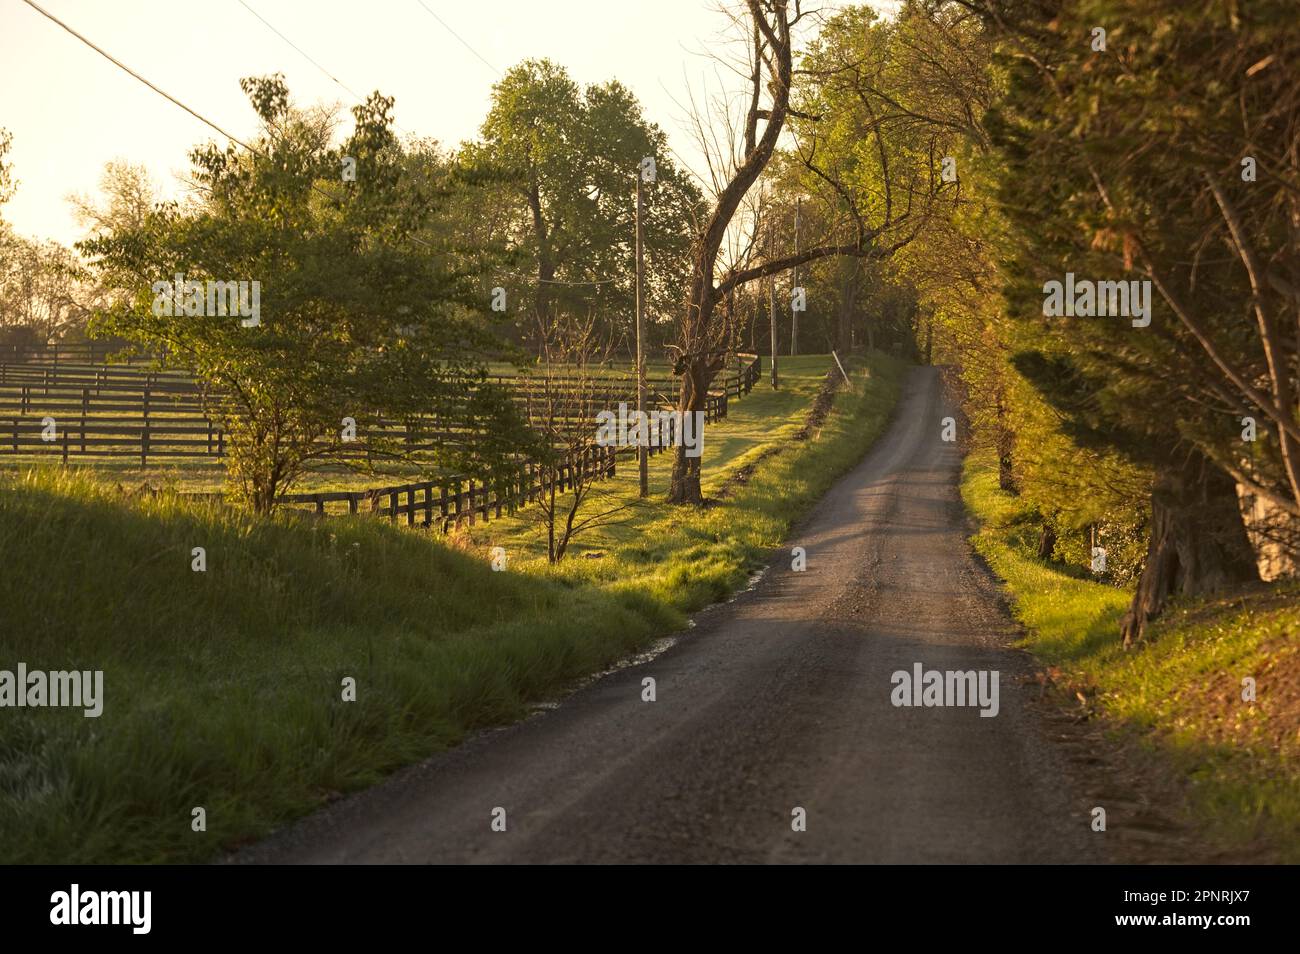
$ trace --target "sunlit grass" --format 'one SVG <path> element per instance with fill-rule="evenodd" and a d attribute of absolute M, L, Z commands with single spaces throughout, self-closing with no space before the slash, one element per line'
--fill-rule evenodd
<path fill-rule="evenodd" d="M 477 526 L 471 538 L 480 547 L 503 546 L 512 563 L 533 572 L 621 590 L 630 586 L 682 611 L 694 610 L 735 590 L 783 538 L 795 515 L 804 512 L 864 450 L 884 426 L 896 396 L 903 365 L 882 356 L 856 373 L 855 392 L 842 394 L 822 431 L 804 444 L 790 441 L 802 424 L 829 367 L 828 356 L 782 359 L 782 389 L 775 394 L 765 385 L 732 409 L 727 423 L 706 429 L 702 483 L 706 496 L 717 496 L 737 469 L 759 461 L 753 476 L 718 504 L 703 510 L 657 507 L 668 489 L 672 455 L 665 453 L 651 459 L 649 504 L 639 503 L 635 461 L 622 465 L 611 489 L 611 497 L 595 506 L 630 505 L 625 522 L 592 530 L 576 539 L 573 555 L 554 568 L 546 567 L 546 537 L 534 514 L 523 509 L 512 518 Z"/>

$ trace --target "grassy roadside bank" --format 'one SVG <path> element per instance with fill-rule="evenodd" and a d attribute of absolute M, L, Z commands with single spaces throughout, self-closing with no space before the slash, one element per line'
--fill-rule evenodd
<path fill-rule="evenodd" d="M 518 551 L 506 572 L 493 573 L 474 540 L 448 540 L 363 518 L 317 520 L 289 513 L 268 521 L 167 495 L 129 499 L 82 473 L 45 469 L 0 481 L 0 669 L 104 671 L 103 715 L 85 719 L 80 709 L 7 708 L 0 712 L 0 863 L 200 861 L 457 741 L 475 729 L 519 718 L 530 706 L 680 626 L 686 613 L 729 594 L 832 482 L 857 461 L 887 422 L 905 366 L 879 355 L 854 371 L 855 390 L 838 394 L 830 417 L 805 440 L 794 442 L 831 359 L 794 360 L 778 394 L 757 392 L 706 438 L 706 489 L 715 495 L 736 469 L 761 459 L 745 483 L 728 484 L 724 500 L 699 512 L 660 507 L 630 510 L 631 522 L 593 535 L 604 555 L 551 567 L 534 555 L 536 527 L 524 516 L 476 528 Z M 666 485 L 668 454 L 655 459 L 655 492 Z M 616 492 L 634 494 L 634 468 L 625 468 Z M 206 549 L 206 572 L 191 570 L 194 547 Z M 194 808 L 206 812 L 206 832 L 192 830 Z M 355 679 L 356 702 L 343 701 L 344 679 Z"/>
<path fill-rule="evenodd" d="M 965 464 L 962 498 L 981 526 L 971 542 L 1005 584 L 1014 612 L 1028 633 L 1023 645 L 1048 666 L 1058 668 L 1057 681 L 1083 692 L 1111 725 L 1156 753 L 1171 772 L 1186 779 L 1192 812 L 1217 841 L 1245 850 L 1260 849 L 1260 860 L 1300 861 L 1300 591 L 1294 586 L 1264 587 L 1249 593 L 1174 608 L 1155 624 L 1142 648 L 1125 653 L 1118 640 L 1119 620 L 1129 601 L 1128 592 L 1067 574 L 1035 558 L 1033 529 L 1016 498 L 998 488 L 994 462 L 972 455 Z M 1255 679 L 1256 701 L 1243 701 L 1243 678 Z"/>
<path fill-rule="evenodd" d="M 620 465 L 620 474 L 602 503 L 603 507 L 627 506 L 626 517 L 613 525 L 597 527 L 577 538 L 572 555 L 553 568 L 546 563 L 546 536 L 533 511 L 523 510 L 513 517 L 478 525 L 463 536 L 463 543 L 486 554 L 494 545 L 506 549 L 510 566 L 532 574 L 652 599 L 683 614 L 725 598 L 742 586 L 770 549 L 781 543 L 793 521 L 819 499 L 836 477 L 852 467 L 881 430 L 892 410 L 905 366 L 883 355 L 854 370 L 854 392 L 838 391 L 831 415 L 806 441 L 796 439 L 832 365 L 829 356 L 781 358 L 781 389 L 774 393 L 765 384 L 734 407 L 725 425 L 706 434 L 701 480 L 704 495 L 715 503 L 703 510 L 658 507 L 670 484 L 671 454 L 662 454 L 650 459 L 650 506 L 638 502 L 635 463 Z"/>

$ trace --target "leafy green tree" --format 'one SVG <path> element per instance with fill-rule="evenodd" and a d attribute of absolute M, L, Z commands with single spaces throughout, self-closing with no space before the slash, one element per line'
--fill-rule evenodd
<path fill-rule="evenodd" d="M 1298 176 L 1290 141 L 1300 113 L 1293 82 L 1271 66 L 1293 55 L 1300 37 L 1289 4 L 1261 2 L 1239 10 L 1234 4 L 1078 0 L 1063 4 L 976 4 L 1002 37 L 1009 88 L 990 126 L 1008 169 L 1001 195 L 1021 242 L 1019 254 L 1009 265 L 1008 301 L 1021 329 L 1015 364 L 1061 415 L 1067 432 L 1079 446 L 1113 450 L 1151 474 L 1151 532 L 1145 565 L 1124 629 L 1126 643 L 1136 639 L 1171 596 L 1209 593 L 1256 578 L 1254 559 L 1244 536 L 1235 485 L 1244 485 L 1296 513 L 1297 422 L 1295 364 L 1297 311 L 1293 227 Z M 1145 280 L 1152 290 L 1149 327 L 1133 327 L 1126 318 L 1043 318 L 1044 281 L 1063 279 L 1067 271 L 1087 280 Z M 1272 440 L 1244 444 L 1242 418 L 1254 413 Z M 1266 156 L 1261 181 L 1246 181 L 1241 159 Z"/>
<path fill-rule="evenodd" d="M 243 493 L 257 511 L 266 513 L 311 463 L 349 450 L 344 418 L 352 418 L 363 432 L 383 420 L 427 421 L 433 430 L 464 438 L 445 442 L 441 460 L 491 477 L 514 472 L 510 454 L 527 441 L 507 396 L 486 384 L 484 362 L 497 345 L 474 316 L 483 304 L 457 250 L 418 239 L 441 207 L 436 189 L 414 176 L 390 129 L 392 100 L 375 94 L 353 110 L 354 128 L 340 146 L 331 145 L 329 125 L 291 108 L 288 90 L 279 76 L 240 82 L 264 127 L 250 154 L 237 147 L 201 146 L 192 151 L 193 177 L 204 197 L 195 209 L 158 205 L 137 223 L 127 223 L 82 244 L 104 277 L 133 276 L 128 293 L 98 316 L 97 332 L 121 336 L 153 350 L 164 344 L 169 361 L 185 366 L 211 387 L 210 408 L 231 435 L 229 466 Z M 165 284 L 178 274 L 191 282 L 250 282 L 260 282 L 260 323 L 253 325 L 246 311 L 234 316 L 219 295 L 186 297 L 186 309 L 167 308 Z"/>
<path fill-rule="evenodd" d="M 141 228 L 157 201 L 157 191 L 145 166 L 119 159 L 106 162 L 99 184 L 101 196 L 97 198 L 83 193 L 72 193 L 67 198 L 79 223 L 91 235 Z"/>
<path fill-rule="evenodd" d="M 519 270 L 484 278 L 494 287 L 505 287 L 518 338 L 540 346 L 554 313 L 577 317 L 595 314 L 629 355 L 634 348 L 635 250 L 634 240 L 635 184 L 643 157 L 655 160 L 656 182 L 647 186 L 645 227 L 648 319 L 652 322 L 681 299 L 692 219 L 699 213 L 700 192 L 671 159 L 664 132 L 644 119 L 637 99 L 616 80 L 580 89 L 562 67 L 546 59 L 526 61 L 510 69 L 494 87 L 491 108 L 482 125 L 479 141 L 463 146 L 461 160 L 491 183 L 479 213 L 516 254 Z"/>
<path fill-rule="evenodd" d="M 20 343 L 26 346 L 50 344 L 82 328 L 88 316 L 86 274 L 78 257 L 69 249 L 55 241 L 38 241 L 17 235 L 9 224 L 0 219 L 0 335 L 6 343 Z M 12 134 L 0 128 L 0 205 L 12 197 L 16 187 L 11 165 L 5 160 L 12 144 Z"/>
<path fill-rule="evenodd" d="M 63 339 L 83 329 L 90 314 L 86 305 L 90 291 L 87 286 L 85 269 L 77 256 L 69 249 L 54 241 L 39 242 L 11 234 L 0 238 L 0 328 L 27 329 L 31 332 L 26 340 L 30 343 L 44 345 Z"/>
<path fill-rule="evenodd" d="M 991 454 L 998 463 L 1000 485 L 1041 514 L 1040 554 L 1088 566 L 1090 531 L 1102 526 L 1106 544 L 1128 542 L 1143 520 L 1137 471 L 1108 450 L 1080 447 L 1061 431 L 1057 415 L 1012 363 L 1019 323 L 1007 315 L 1002 294 L 1001 261 L 1016 250 L 997 190 L 1005 180 L 1003 157 L 992 149 L 985 115 L 1002 94 L 1003 80 L 992 64 L 994 41 L 986 24 L 959 3 L 906 1 L 891 21 L 878 20 L 868 10 L 851 8 L 829 20 L 807 57 L 794 129 L 806 137 L 818 131 L 819 170 L 832 170 L 862 208 L 882 210 L 892 204 L 906 206 L 919 192 L 917 174 L 938 176 L 943 202 L 930 203 L 911 240 L 894 253 L 886 267 L 869 261 L 856 278 L 861 290 L 814 264 L 811 281 L 820 285 L 816 298 L 839 298 L 841 347 L 854 338 L 854 303 L 860 294 L 869 299 L 877 315 L 863 327 L 869 346 L 881 321 L 916 302 L 908 333 L 917 335 L 917 352 L 959 369 L 969 430 L 968 445 Z M 793 182 L 779 180 L 783 191 L 813 192 L 818 180 L 805 165 L 792 162 Z M 1135 561 L 1116 558 L 1112 578 L 1124 579 Z"/>

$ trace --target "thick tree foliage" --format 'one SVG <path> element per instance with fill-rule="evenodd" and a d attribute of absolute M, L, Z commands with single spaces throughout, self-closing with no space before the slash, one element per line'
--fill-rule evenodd
<path fill-rule="evenodd" d="M 1007 167 L 1001 197 L 1020 240 L 1008 290 L 1009 311 L 1023 327 L 1016 364 L 1064 418 L 1066 431 L 1080 444 L 1115 449 L 1152 473 L 1151 532 L 1146 564 L 1123 634 L 1132 641 L 1170 595 L 1208 592 L 1255 577 L 1254 561 L 1244 534 L 1234 483 L 1271 501 L 1285 513 L 1298 514 L 1296 349 L 1300 300 L 1296 295 L 1297 143 L 1300 97 L 1284 66 L 1300 42 L 1291 5 L 1277 2 L 1080 2 L 976 4 L 999 36 L 1009 87 L 989 124 Z M 1136 328 L 1128 317 L 1043 317 L 1044 284 L 1070 272 L 1080 280 L 1149 282 L 1150 325 Z M 1243 417 L 1257 420 L 1259 440 L 1251 441 Z"/>
<path fill-rule="evenodd" d="M 199 198 L 191 207 L 159 205 L 140 221 L 109 230 L 82 245 L 105 277 L 131 276 L 127 294 L 98 317 L 97 330 L 158 349 L 212 387 L 210 409 L 231 434 L 229 467 L 256 509 L 267 512 L 310 462 L 346 451 L 348 417 L 363 431 L 383 419 L 433 422 L 437 433 L 464 435 L 445 445 L 445 461 L 490 475 L 523 442 L 521 426 L 507 397 L 486 384 L 482 361 L 496 348 L 474 312 L 487 306 L 456 248 L 431 243 L 429 223 L 445 204 L 443 189 L 413 172 L 389 127 L 392 101 L 376 94 L 353 110 L 355 128 L 339 146 L 331 145 L 331 125 L 294 110 L 281 78 L 271 76 L 241 83 L 265 128 L 247 150 L 204 145 L 191 152 Z M 260 323 L 231 313 L 228 304 L 203 293 L 209 282 L 260 283 Z M 160 307 L 159 283 L 174 282 L 175 275 L 184 276 L 186 308 Z"/>
<path fill-rule="evenodd" d="M 634 231 L 635 185 L 645 157 L 655 161 L 655 183 L 646 185 L 645 223 L 648 318 L 653 326 L 681 298 L 690 233 L 702 200 L 698 189 L 672 159 L 664 132 L 644 119 L 638 100 L 617 81 L 580 88 L 562 67 L 546 59 L 525 61 L 510 70 L 493 88 L 492 105 L 482 125 L 479 140 L 462 148 L 462 160 L 487 183 L 480 215 L 514 255 L 514 267 L 482 275 L 486 287 L 503 287 L 517 338 L 541 350 L 552 324 L 560 315 L 579 320 L 594 314 L 601 330 L 629 357 L 634 353 L 635 259 Z"/>

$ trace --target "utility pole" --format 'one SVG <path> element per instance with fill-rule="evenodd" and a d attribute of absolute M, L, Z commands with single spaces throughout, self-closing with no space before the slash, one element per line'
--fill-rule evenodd
<path fill-rule="evenodd" d="M 771 365 L 771 382 L 774 390 L 778 389 L 778 350 L 777 327 L 777 312 L 775 292 L 775 277 L 773 273 L 769 278 Z M 769 231 L 769 261 L 773 260 L 774 240 L 774 231 Z"/>
<path fill-rule="evenodd" d="M 791 356 L 797 356 L 798 311 L 794 310 L 792 297 L 792 309 Z M 795 256 L 799 255 L 799 234 L 801 197 L 796 199 L 796 207 L 794 223 Z M 796 263 L 793 270 L 793 288 L 798 289 L 798 267 Z"/>
<path fill-rule="evenodd" d="M 646 369 L 644 349 L 644 262 L 643 217 L 644 199 L 642 170 L 638 169 L 636 177 L 636 208 L 635 231 L 636 261 L 636 360 L 638 421 L 645 421 L 646 381 Z M 638 448 L 639 494 L 643 499 L 648 496 L 648 449 L 644 439 Z"/>

